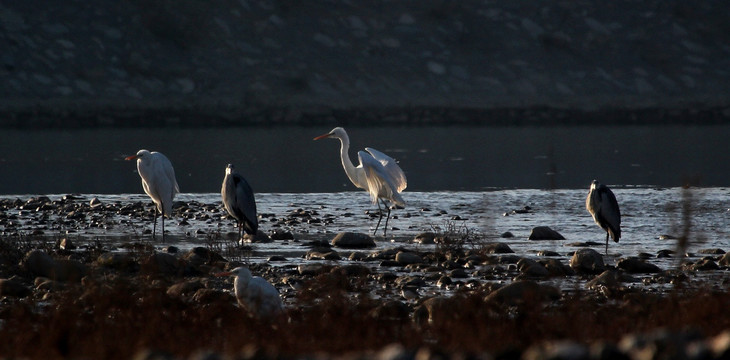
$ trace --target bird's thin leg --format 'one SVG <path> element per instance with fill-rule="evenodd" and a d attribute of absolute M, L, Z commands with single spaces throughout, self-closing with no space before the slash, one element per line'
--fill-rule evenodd
<path fill-rule="evenodd" d="M 609 237 L 609 233 L 607 230 L 606 241 L 606 246 L 605 251 L 607 256 L 608 245 Z"/>
<path fill-rule="evenodd" d="M 153 229 L 153 242 L 156 241 L 156 229 L 157 213 L 157 209 L 155 206 L 154 211 Z"/>
<path fill-rule="evenodd" d="M 383 199 L 383 205 L 387 210 L 386 222 L 385 223 L 383 235 L 385 238 L 387 232 L 388 224 L 389 219 L 391 210 L 389 206 L 388 207 L 384 200 Z"/>
<path fill-rule="evenodd" d="M 380 205 L 380 202 L 376 201 L 377 206 L 378 204 L 379 214 L 379 219 L 375 229 L 373 233 L 373 235 L 376 235 L 378 229 L 382 219 L 383 215 L 382 209 Z"/>
<path fill-rule="evenodd" d="M 162 234 L 162 241 L 164 244 L 165 240 L 165 225 L 164 227 L 165 221 L 165 216 L 163 212 L 161 215 Z"/>
<path fill-rule="evenodd" d="M 238 237 L 237 242 L 242 242 L 243 238 L 243 224 L 242 222 L 238 222 L 237 224 L 238 230 Z"/>

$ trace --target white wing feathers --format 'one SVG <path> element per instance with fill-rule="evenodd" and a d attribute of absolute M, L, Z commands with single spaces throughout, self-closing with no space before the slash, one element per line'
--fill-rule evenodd
<path fill-rule="evenodd" d="M 248 310 L 260 316 L 272 316 L 282 312 L 284 310 L 283 303 L 278 292 L 273 285 L 269 283 L 264 279 L 260 277 L 253 277 L 250 281 L 245 291 L 240 294 L 244 299 L 241 299 L 245 306 L 250 308 Z"/>
<path fill-rule="evenodd" d="M 406 187 L 405 175 L 392 158 L 371 148 L 367 148 L 368 152 L 360 151 L 358 153 L 359 160 L 365 175 L 365 179 L 367 183 L 367 189 L 373 203 L 377 202 L 378 198 L 385 198 L 400 206 L 405 206 L 405 202 L 400 195 L 399 192 Z"/>
<path fill-rule="evenodd" d="M 366 147 L 365 150 L 370 153 L 374 159 L 378 161 L 382 164 L 384 171 L 387 175 L 390 181 L 394 186 L 397 192 L 402 192 L 407 186 L 407 181 L 404 173 L 397 163 L 396 160 L 377 150 L 372 148 Z"/>
<path fill-rule="evenodd" d="M 170 161 L 163 154 L 156 152 L 152 152 L 147 159 L 137 162 L 138 170 L 143 180 L 143 187 L 145 191 L 153 200 L 157 205 L 159 211 L 165 215 L 170 215 L 172 208 L 172 201 L 176 193 L 179 193 L 179 188 L 175 178 L 174 170 Z"/>

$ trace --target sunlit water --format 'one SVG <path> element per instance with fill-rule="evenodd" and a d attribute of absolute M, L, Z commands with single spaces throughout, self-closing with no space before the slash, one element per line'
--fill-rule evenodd
<path fill-rule="evenodd" d="M 606 234 L 593 221 L 584 206 L 587 189 L 551 190 L 520 189 L 477 192 L 404 192 L 408 204 L 405 209 L 393 210 L 386 239 L 379 230 L 376 238 L 377 250 L 394 246 L 411 246 L 429 249 L 424 245 L 415 244 L 412 240 L 420 232 L 470 231 L 475 238 L 506 243 L 518 254 L 529 255 L 541 250 L 550 250 L 565 254 L 576 249 L 571 243 L 591 241 L 604 244 Z M 690 252 L 708 248 L 727 249 L 730 193 L 726 188 L 636 188 L 614 188 L 622 213 L 622 237 L 620 243 L 609 242 L 609 256 L 634 256 L 640 253 L 656 254 L 659 250 L 675 248 L 675 241 L 664 235 L 679 236 L 684 229 L 683 214 L 688 213 L 690 220 Z M 367 214 L 377 212 L 377 206 L 370 204 L 367 192 L 256 194 L 258 213 L 273 216 L 261 220 L 260 229 L 267 232 L 279 229 L 292 232 L 298 241 L 281 243 L 253 244 L 261 259 L 281 251 L 305 251 L 300 243 L 310 240 L 327 240 L 342 231 L 372 233 L 378 218 Z M 205 245 L 213 233 L 226 233 L 234 231 L 234 223 L 230 218 L 219 221 L 187 219 L 187 224 L 181 225 L 179 219 L 167 219 L 168 243 L 184 248 Z M 103 229 L 95 228 L 68 233 L 61 229 L 49 229 L 45 233 L 77 237 L 82 240 L 115 238 L 120 236 L 135 239 L 146 239 L 145 230 L 151 228 L 151 221 L 120 217 L 118 224 Z M 273 218 L 282 218 L 296 209 L 315 211 L 315 218 L 331 219 L 331 223 L 304 223 L 288 226 L 274 226 Z M 121 195 L 81 195 L 77 201 L 86 201 L 97 196 L 101 202 L 136 202 L 151 203 L 145 194 L 125 194 Z M 551 241 L 530 241 L 528 237 L 533 227 L 545 225 L 557 231 L 567 240 Z M 176 196 L 176 201 L 219 205 L 220 194 L 183 194 Z M 531 210 L 526 213 L 511 213 L 528 205 Z M 26 199 L 32 195 L 15 195 L 3 197 Z M 22 224 L 28 233 L 34 229 L 33 224 Z M 513 238 L 501 238 L 504 232 L 513 233 Z M 603 244 L 595 248 L 603 253 Z M 51 195 L 52 200 L 61 197 Z"/>
<path fill-rule="evenodd" d="M 376 238 L 376 248 L 361 250 L 336 249 L 342 257 L 341 261 L 304 260 L 311 240 L 330 241 L 338 232 L 347 231 L 372 234 L 378 219 L 370 214 L 377 210 L 365 192 L 317 193 L 256 193 L 258 212 L 267 216 L 261 219 L 260 229 L 268 233 L 277 230 L 292 231 L 295 240 L 250 244 L 252 250 L 243 260 L 254 263 L 266 263 L 278 267 L 292 267 L 302 264 L 350 262 L 347 258 L 352 251 L 373 252 L 399 247 L 424 251 L 434 250 L 435 245 L 423 245 L 413 241 L 415 236 L 423 231 L 468 233 L 477 242 L 464 244 L 468 249 L 490 241 L 507 243 L 516 255 L 538 259 L 538 250 L 556 251 L 562 264 L 569 264 L 570 253 L 581 248 L 574 243 L 596 242 L 593 248 L 604 254 L 605 232 L 596 225 L 585 209 L 586 189 L 552 190 L 519 189 L 476 192 L 404 192 L 408 205 L 405 209 L 393 210 L 387 237 L 379 230 Z M 618 244 L 610 242 L 608 254 L 604 258 L 607 265 L 615 265 L 620 258 L 647 253 L 653 257 L 647 260 L 665 270 L 678 266 L 678 257 L 656 258 L 657 251 L 675 249 L 677 242 L 669 237 L 681 235 L 686 226 L 685 214 L 689 215 L 689 244 L 687 260 L 696 261 L 707 255 L 699 252 L 703 249 L 728 249 L 729 188 L 655 188 L 613 188 L 621 208 L 623 236 Z M 141 242 L 152 244 L 159 249 L 172 245 L 184 250 L 199 246 L 218 246 L 229 249 L 235 236 L 234 222 L 230 218 L 215 216 L 219 220 L 187 218 L 184 226 L 179 218 L 166 221 L 167 238 L 164 244 L 150 240 L 151 219 L 116 215 L 112 225 L 75 230 L 58 227 L 39 226 L 21 215 L 20 233 L 31 234 L 41 228 L 45 239 L 69 238 L 81 246 L 98 242 L 113 250 L 120 243 Z M 121 205 L 140 201 L 151 208 L 151 203 L 145 194 L 125 194 L 121 195 L 79 195 L 76 201 L 87 202 L 95 196 L 103 203 L 117 202 Z M 219 194 L 194 194 L 184 193 L 177 196 L 176 201 L 189 203 L 214 205 L 213 214 L 223 215 Z M 314 212 L 314 218 L 325 221 L 278 227 L 276 221 L 299 209 Z M 566 240 L 548 241 L 530 241 L 528 237 L 533 227 L 546 225 L 562 234 Z M 568 291 L 585 286 L 586 277 L 563 277 L 546 280 Z M 728 270 L 693 273 L 693 279 L 706 280 L 719 287 Z M 436 295 L 451 292 L 431 284 L 422 290 L 422 295 Z M 401 268 L 380 268 L 377 262 L 367 264 L 375 271 L 409 272 Z M 673 288 L 669 283 L 650 285 L 635 284 L 629 286 L 649 286 L 658 292 Z M 282 255 L 287 260 L 268 262 L 272 255 Z M 511 213 L 528 205 L 531 210 L 526 213 Z M 31 195 L 0 197 L 27 200 Z M 515 237 L 505 238 L 500 235 L 511 232 Z M 636 274 L 640 280 L 652 274 Z M 51 195 L 50 199 L 55 200 L 63 195 Z"/>

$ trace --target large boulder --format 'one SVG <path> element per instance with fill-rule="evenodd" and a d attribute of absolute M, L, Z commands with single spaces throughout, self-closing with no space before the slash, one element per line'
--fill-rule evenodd
<path fill-rule="evenodd" d="M 419 264 L 424 262 L 423 258 L 419 255 L 415 253 L 406 251 L 399 251 L 395 257 L 395 261 L 402 265 Z"/>
<path fill-rule="evenodd" d="M 534 260 L 526 258 L 521 258 L 517 263 L 518 268 L 522 276 L 522 277 L 537 278 L 545 277 L 549 275 L 549 273 L 545 266 L 538 262 Z"/>
<path fill-rule="evenodd" d="M 339 233 L 332 239 L 331 244 L 336 247 L 343 248 L 371 248 L 376 246 L 374 241 L 369 235 L 360 233 L 346 232 Z"/>
<path fill-rule="evenodd" d="M 533 228 L 528 238 L 530 240 L 566 240 L 561 234 L 547 226 L 539 226 Z"/>
<path fill-rule="evenodd" d="M 599 275 L 594 278 L 586 283 L 586 288 L 593 290 L 600 290 L 601 288 L 616 289 L 622 286 L 622 283 L 632 283 L 639 282 L 639 280 L 635 278 L 620 271 L 614 270 L 606 270 Z"/>
<path fill-rule="evenodd" d="M 44 251 L 35 249 L 27 253 L 23 261 L 23 264 L 26 270 L 30 272 L 34 275 L 49 278 L 55 275 L 56 261 L 48 254 Z"/>
<path fill-rule="evenodd" d="M 490 254 L 503 253 L 514 253 L 514 251 L 505 243 L 495 242 L 497 243 L 493 243 L 487 244 L 483 247 L 484 253 Z"/>
<path fill-rule="evenodd" d="M 624 258 L 619 260 L 616 265 L 618 268 L 623 270 L 629 273 L 657 273 L 661 271 L 659 267 L 655 265 L 639 259 L 637 258 L 631 257 L 629 258 Z"/>
<path fill-rule="evenodd" d="M 144 272 L 151 274 L 154 274 L 166 276 L 181 276 L 184 271 L 184 267 L 180 260 L 172 254 L 156 252 L 141 260 L 141 266 Z"/>
<path fill-rule="evenodd" d="M 599 274 L 605 270 L 605 266 L 602 255 L 593 249 L 587 248 L 585 249 L 581 249 L 575 252 L 570 261 L 570 267 L 578 273 L 589 274 Z"/>

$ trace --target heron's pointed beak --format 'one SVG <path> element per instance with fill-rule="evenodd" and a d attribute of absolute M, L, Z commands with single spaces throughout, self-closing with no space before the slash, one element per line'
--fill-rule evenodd
<path fill-rule="evenodd" d="M 327 134 L 323 134 L 314 138 L 313 140 L 318 140 L 330 137 L 332 135 L 329 133 L 325 133 Z"/>
<path fill-rule="evenodd" d="M 131 155 L 133 156 L 129 156 L 124 159 L 126 160 L 136 160 L 138 158 L 137 155 Z"/>
<path fill-rule="evenodd" d="M 229 276 L 233 275 L 233 272 L 227 271 L 229 272 L 222 272 L 215 274 L 216 277 L 220 277 Z"/>

